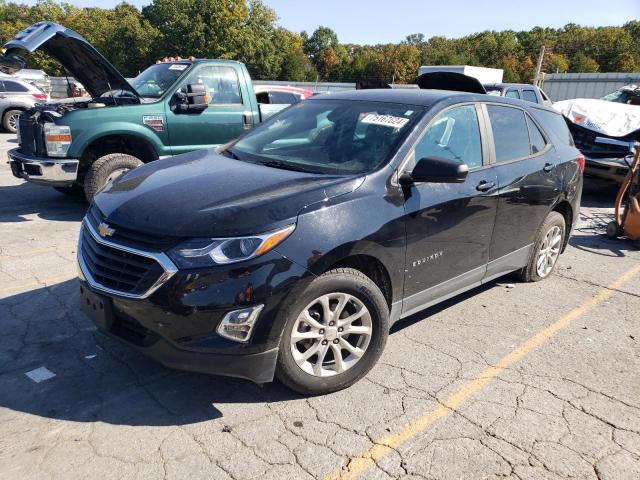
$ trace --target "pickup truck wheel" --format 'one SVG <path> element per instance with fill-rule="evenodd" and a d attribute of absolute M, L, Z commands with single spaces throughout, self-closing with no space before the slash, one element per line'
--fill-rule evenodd
<path fill-rule="evenodd" d="M 4 113 L 2 121 L 3 128 L 10 133 L 17 133 L 17 125 L 18 119 L 22 111 L 20 110 L 9 110 Z"/>
<path fill-rule="evenodd" d="M 287 312 L 287 317 L 281 341 L 276 369 L 276 378 L 287 387 L 302 394 L 309 395 L 325 394 L 346 388 L 364 377 L 378 360 L 385 346 L 389 330 L 389 310 L 383 294 L 373 281 L 356 269 L 340 268 L 328 272 L 315 279 Z"/>
<path fill-rule="evenodd" d="M 98 158 L 89 168 L 86 173 L 84 180 L 84 192 L 88 202 L 106 185 L 128 171 L 134 169 L 143 164 L 141 160 L 131 155 L 120 153 L 113 153 Z"/>
<path fill-rule="evenodd" d="M 537 235 L 535 244 L 527 266 L 518 273 L 522 281 L 529 282 L 534 282 L 542 280 L 550 276 L 555 269 L 559 257 L 563 247 L 566 233 L 566 225 L 564 217 L 559 213 L 554 211 L 549 213 L 539 230 Z"/>

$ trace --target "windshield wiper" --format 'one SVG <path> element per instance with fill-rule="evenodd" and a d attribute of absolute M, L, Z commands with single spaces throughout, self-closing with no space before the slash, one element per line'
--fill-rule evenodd
<path fill-rule="evenodd" d="M 233 159 L 240 160 L 240 157 L 236 154 L 233 152 L 231 148 L 228 148 L 221 152 L 221 154 L 225 156 Z"/>
<path fill-rule="evenodd" d="M 266 166 L 288 170 L 301 172 L 312 173 L 317 173 L 319 172 L 309 169 L 305 168 L 301 166 L 291 164 L 286 162 L 275 160 L 261 160 L 257 163 L 259 163 Z"/>

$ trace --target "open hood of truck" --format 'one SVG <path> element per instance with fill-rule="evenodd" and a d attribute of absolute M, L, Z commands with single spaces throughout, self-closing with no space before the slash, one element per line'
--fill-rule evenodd
<path fill-rule="evenodd" d="M 20 56 L 25 51 L 31 53 L 37 50 L 43 51 L 54 58 L 78 80 L 93 97 L 98 97 L 111 90 L 123 90 L 131 93 L 137 97 L 139 96 L 136 91 L 112 64 L 107 61 L 89 42 L 76 32 L 54 22 L 38 22 L 25 29 L 4 45 L 5 53 L 0 59 L 0 71 L 11 74 L 23 68 L 25 64 L 24 59 Z"/>

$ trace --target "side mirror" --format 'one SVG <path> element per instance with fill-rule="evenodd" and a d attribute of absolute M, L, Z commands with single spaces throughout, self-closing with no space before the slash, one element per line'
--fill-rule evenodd
<path fill-rule="evenodd" d="M 182 91 L 178 91 L 175 96 L 176 101 L 173 109 L 177 112 L 201 112 L 208 108 L 208 101 L 207 92 L 205 86 L 201 84 L 188 84 L 186 87 L 186 92 Z"/>
<path fill-rule="evenodd" d="M 463 183 L 467 176 L 469 169 L 467 165 L 454 160 L 440 157 L 427 157 L 419 160 L 416 164 L 412 172 L 406 172 L 400 176 L 400 183 L 406 185 L 423 182 L 436 183 Z"/>

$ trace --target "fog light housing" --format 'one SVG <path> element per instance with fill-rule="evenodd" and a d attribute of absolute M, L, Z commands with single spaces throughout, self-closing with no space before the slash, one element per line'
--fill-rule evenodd
<path fill-rule="evenodd" d="M 228 312 L 220 323 L 217 329 L 217 333 L 223 337 L 237 342 L 246 343 L 249 339 L 254 325 L 264 306 L 265 305 L 261 304 L 253 307 L 245 308 Z"/>

